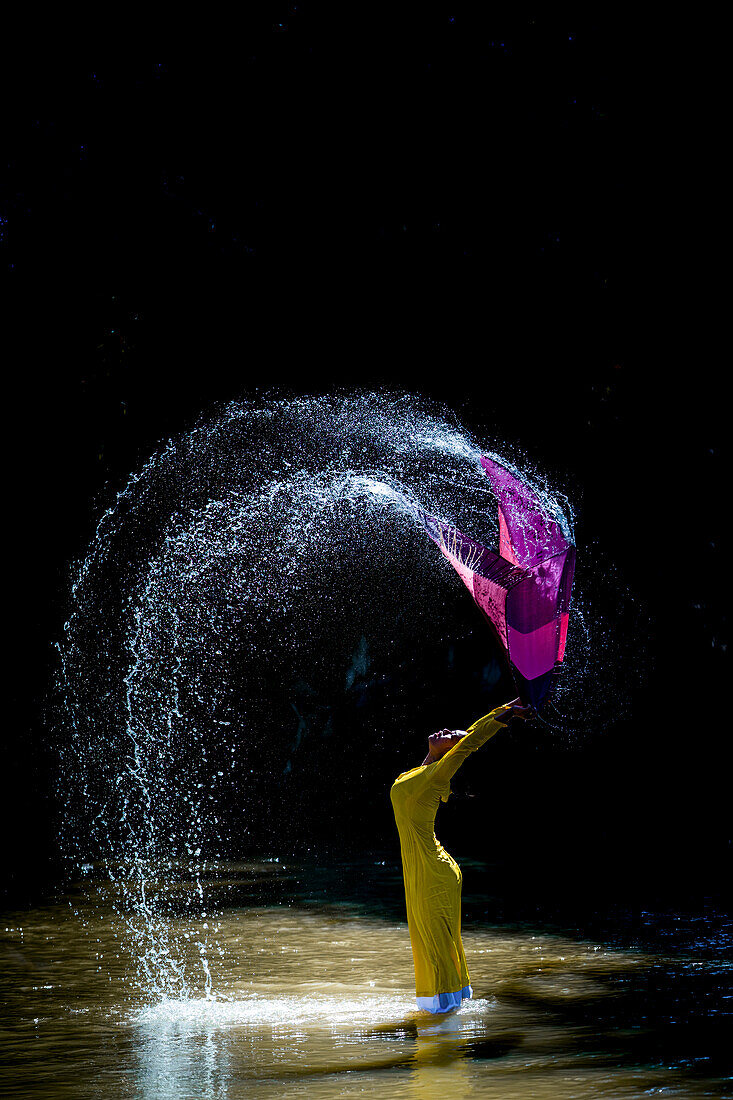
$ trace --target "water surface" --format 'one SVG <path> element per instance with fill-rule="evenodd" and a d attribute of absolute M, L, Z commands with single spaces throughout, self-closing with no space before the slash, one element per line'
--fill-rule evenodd
<path fill-rule="evenodd" d="M 188 944 L 188 997 L 155 999 L 142 991 L 141 960 L 132 957 L 104 877 L 77 885 L 71 894 L 25 912 L 6 913 L 2 922 L 2 1092 L 7 1096 L 124 1098 L 257 1097 L 436 1097 L 557 1098 L 671 1096 L 730 1096 L 730 922 L 714 911 L 685 919 L 669 914 L 646 914 L 639 943 L 623 946 L 621 934 L 592 938 L 577 930 L 542 927 L 540 922 L 491 923 L 481 916 L 480 868 L 464 864 L 465 909 L 464 940 L 476 998 L 454 1016 L 426 1017 L 414 1012 L 412 961 L 400 894 L 399 869 L 387 857 L 316 867 L 279 860 L 219 865 L 208 874 L 207 909 L 194 914 L 182 903 L 175 942 Z"/>

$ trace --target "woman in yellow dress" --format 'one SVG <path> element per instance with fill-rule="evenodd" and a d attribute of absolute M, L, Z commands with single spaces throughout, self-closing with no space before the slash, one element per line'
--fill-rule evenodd
<path fill-rule="evenodd" d="M 495 709 L 472 725 L 467 732 L 443 729 L 428 738 L 429 751 L 422 765 L 400 774 L 392 786 L 390 794 L 400 839 L 409 931 L 414 963 L 418 1008 L 437 1013 L 451 1011 L 472 995 L 461 935 L 461 870 L 437 839 L 433 828 L 440 800 L 447 802 L 450 792 L 450 780 L 465 759 L 514 718 L 530 718 L 534 712 L 517 699 Z"/>

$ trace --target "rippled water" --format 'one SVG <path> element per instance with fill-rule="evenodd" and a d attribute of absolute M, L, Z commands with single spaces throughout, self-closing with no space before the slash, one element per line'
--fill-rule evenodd
<path fill-rule="evenodd" d="M 617 933 L 591 940 L 579 930 L 549 931 L 540 925 L 486 923 L 486 896 L 474 892 L 487 869 L 464 863 L 465 944 L 476 998 L 453 1017 L 424 1017 L 414 1011 L 412 964 L 397 863 L 382 855 L 346 865 L 290 865 L 277 860 L 219 865 L 207 884 L 213 908 L 192 918 L 183 905 L 175 930 L 177 942 L 189 943 L 192 973 L 206 923 L 216 927 L 217 953 L 210 959 L 210 976 L 185 999 L 150 999 L 133 984 L 134 962 L 124 949 L 118 917 L 85 882 L 69 896 L 28 912 L 5 914 L 2 923 L 2 1094 L 16 1097 L 185 1098 L 385 1096 L 535 1098 L 679 1096 L 730 1096 L 730 969 L 731 923 L 713 912 L 690 919 L 648 913 L 633 947 Z M 180 890 L 196 891 L 193 881 Z"/>

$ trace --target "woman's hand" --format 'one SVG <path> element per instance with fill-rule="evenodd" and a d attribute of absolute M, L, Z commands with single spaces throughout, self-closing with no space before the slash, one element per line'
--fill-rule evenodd
<path fill-rule="evenodd" d="M 529 720 L 535 717 L 536 713 L 533 707 L 523 704 L 521 698 L 517 697 L 505 706 L 503 717 L 510 721 L 515 718 L 519 718 L 525 720 Z"/>

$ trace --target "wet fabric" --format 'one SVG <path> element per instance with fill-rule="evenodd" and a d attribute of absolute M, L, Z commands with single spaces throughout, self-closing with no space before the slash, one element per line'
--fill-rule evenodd
<path fill-rule="evenodd" d="M 462 875 L 458 865 L 437 840 L 433 829 L 440 800 L 447 802 L 450 792 L 450 780 L 467 757 L 507 724 L 500 719 L 510 708 L 503 705 L 474 723 L 463 738 L 435 763 L 420 766 L 400 774 L 392 786 L 390 795 L 400 839 L 408 923 L 413 956 L 418 1006 L 434 1012 L 446 1011 L 458 1006 L 464 998 L 471 996 L 470 980 L 461 938 L 461 893 Z"/>
<path fill-rule="evenodd" d="M 499 529 L 499 549 L 490 549 L 442 521 L 418 509 L 418 515 L 427 532 L 462 579 L 506 656 L 521 699 L 539 711 L 549 695 L 564 658 L 576 555 L 569 526 L 556 505 L 494 459 L 484 456 L 480 460 L 497 501 Z"/>
<path fill-rule="evenodd" d="M 456 992 L 438 994 L 432 997 L 417 997 L 417 1004 L 419 1009 L 425 1010 L 435 1014 L 452 1011 L 462 1005 L 464 999 L 471 999 L 473 992 L 472 987 L 469 985 Z"/>

